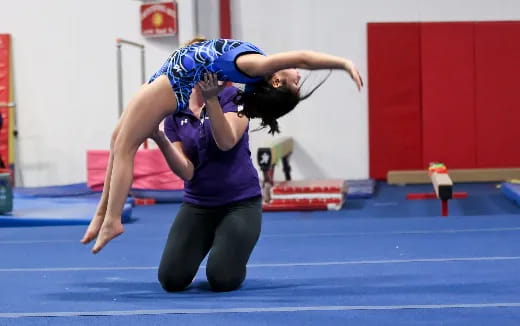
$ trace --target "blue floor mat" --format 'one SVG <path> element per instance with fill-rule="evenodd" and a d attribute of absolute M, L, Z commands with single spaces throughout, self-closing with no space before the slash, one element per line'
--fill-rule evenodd
<path fill-rule="evenodd" d="M 74 197 L 88 195 L 98 194 L 98 192 L 93 191 L 88 187 L 86 183 L 75 183 L 77 184 L 61 185 L 56 186 L 36 187 L 15 187 L 13 190 L 14 195 L 20 197 L 42 197 L 46 198 L 51 197 Z"/>
<path fill-rule="evenodd" d="M 363 199 L 353 199 L 347 200 L 344 209 L 349 215 L 360 217 L 389 217 L 418 216 L 440 216 L 441 210 L 441 204 L 439 200 L 435 199 L 413 200 L 406 200 L 407 195 L 411 193 L 433 193 L 433 187 L 431 184 L 402 186 L 398 185 L 389 185 L 383 182 L 378 182 L 374 193 L 371 198 Z M 497 183 L 458 183 L 453 186 L 453 192 L 466 192 L 469 197 L 462 199 L 457 199 L 449 200 L 449 215 L 473 216 L 511 214 L 518 215 L 520 211 L 519 205 L 507 198 L 497 187 Z"/>
<path fill-rule="evenodd" d="M 88 197 L 97 198 L 101 192 L 94 191 L 88 187 L 86 183 L 78 183 L 74 184 L 40 187 L 19 187 L 13 189 L 13 194 L 20 198 L 51 198 L 74 197 Z M 130 194 L 136 198 L 151 198 L 155 199 L 156 203 L 178 203 L 182 202 L 183 194 L 183 190 L 157 190 L 135 189 L 131 189 Z"/>
<path fill-rule="evenodd" d="M 461 217 L 445 219 L 407 217 L 398 219 L 348 219 L 338 216 L 330 220 L 328 212 L 312 212 L 303 220 L 297 212 L 282 220 L 274 214 L 265 214 L 261 238 L 251 257 L 244 286 L 237 291 L 217 293 L 208 291 L 205 261 L 188 290 L 176 293 L 166 293 L 157 281 L 157 268 L 172 219 L 179 205 L 157 205 L 136 208 L 136 215 L 142 218 L 127 226 L 124 234 L 113 241 L 99 255 L 92 255 L 88 247 L 81 245 L 78 240 L 85 230 L 81 227 L 37 228 L 0 230 L 2 257 L 0 264 L 0 280 L 4 296 L 0 296 L 0 325 L 87 325 L 98 322 L 108 325 L 151 325 L 163 321 L 174 324 L 209 325 L 305 325 L 306 318 L 321 318 L 318 322 L 328 325 L 345 325 L 345 320 L 352 320 L 352 325 L 366 325 L 369 319 L 372 325 L 487 325 L 493 319 L 497 325 L 515 325 L 520 308 L 500 307 L 500 303 L 519 303 L 518 250 L 519 222 L 514 216 Z M 475 308 L 409 309 L 414 305 L 436 306 L 474 304 Z M 48 316 L 68 313 L 69 317 L 1 318 L 4 314 Z M 223 313 L 227 309 L 246 309 L 244 313 Z M 215 311 L 209 314 L 194 313 L 191 309 Z M 370 310 L 342 310 L 350 307 L 365 307 Z M 77 317 L 78 312 L 97 315 Z M 316 306 L 318 311 L 305 311 Z M 488 303 L 490 308 L 478 308 Z"/>
<path fill-rule="evenodd" d="M 0 215 L 0 227 L 31 226 L 71 225 L 88 225 L 94 214 L 97 208 L 98 200 L 93 198 L 70 197 L 64 198 L 52 198 L 24 197 L 15 195 L 13 202 L 13 210 L 10 214 Z M 132 203 L 127 201 L 124 206 L 122 217 L 122 223 L 129 222 L 132 212 Z"/>
<path fill-rule="evenodd" d="M 92 255 L 90 247 L 78 243 L 85 230 L 84 226 L 68 226 L 37 228 L 0 228 L 0 283 L 2 287 L 0 298 L 0 325 L 91 325 L 95 323 L 127 326 L 157 324 L 220 325 L 385 325 L 518 325 L 520 310 L 520 242 L 516 241 L 520 235 L 519 206 L 504 196 L 495 184 L 456 184 L 454 190 L 468 192 L 468 198 L 450 201 L 450 217 L 437 219 L 439 200 L 406 200 L 409 192 L 432 192 L 432 185 L 393 186 L 377 183 L 377 192 L 371 198 L 350 200 L 351 205 L 338 211 L 263 213 L 262 232 L 248 263 L 247 276 L 241 289 L 230 292 L 210 292 L 206 274 L 207 259 L 203 262 L 191 286 L 184 292 L 166 293 L 158 282 L 157 273 L 171 224 L 179 210 L 180 204 L 137 206 L 132 209 L 132 223 L 125 224 L 125 233 L 111 242 L 100 254 Z M 225 312 L 242 308 L 242 312 Z M 78 317 L 81 312 L 91 315 Z M 49 318 L 60 314 L 65 317 Z M 18 318 L 6 318 L 10 314 Z"/>

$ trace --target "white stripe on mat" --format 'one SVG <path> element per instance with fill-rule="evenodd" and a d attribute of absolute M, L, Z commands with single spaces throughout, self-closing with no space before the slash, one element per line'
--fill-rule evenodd
<path fill-rule="evenodd" d="M 484 303 L 462 304 L 440 304 L 408 305 L 356 306 L 312 306 L 290 307 L 255 307 L 233 308 L 197 309 L 167 309 L 145 310 L 95 311 L 73 312 L 28 312 L 0 313 L 0 318 L 35 317 L 62 317 L 85 316 L 114 316 L 137 315 L 181 314 L 207 314 L 230 313 L 247 313 L 270 312 L 291 312 L 314 311 L 341 311 L 364 310 L 393 310 L 416 309 L 454 309 L 471 308 L 475 309 L 482 308 L 487 308 L 520 307 L 520 302 L 513 302 L 511 303 Z"/>
<path fill-rule="evenodd" d="M 269 234 L 261 235 L 262 238 L 281 237 L 307 237 L 340 236 L 354 236 L 377 235 L 391 235 L 422 234 L 426 234 L 465 233 L 488 232 L 503 232 L 520 231 L 520 227 L 509 227 L 505 228 L 486 228 L 464 229 L 456 229 L 434 230 L 416 230 L 402 231 L 368 232 L 346 232 L 324 233 L 299 233 L 277 234 Z"/>
<path fill-rule="evenodd" d="M 390 260 L 368 260 L 346 261 L 314 262 L 277 263 L 255 264 L 248 264 L 247 268 L 280 267 L 305 267 L 322 266 L 345 265 L 379 264 L 421 263 L 463 262 L 468 261 L 505 261 L 520 260 L 520 256 L 510 256 L 502 257 L 465 257 L 443 258 L 429 258 Z M 63 272 L 86 271 L 108 271 L 141 270 L 154 270 L 158 268 L 155 266 L 145 266 L 141 267 L 135 266 L 121 267 L 117 267 L 69 267 L 25 268 L 0 268 L 0 272 Z M 205 268 L 205 266 L 201 266 L 201 268 Z"/>

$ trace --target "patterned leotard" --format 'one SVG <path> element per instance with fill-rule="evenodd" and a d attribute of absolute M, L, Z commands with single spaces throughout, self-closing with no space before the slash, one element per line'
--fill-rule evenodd
<path fill-rule="evenodd" d="M 172 53 L 172 54 L 155 74 L 150 78 L 149 83 L 162 75 L 166 75 L 169 79 L 177 99 L 177 112 L 184 110 L 188 107 L 189 97 L 195 84 L 203 78 L 203 74 L 207 72 L 216 73 L 219 80 L 247 84 L 259 81 L 262 77 L 251 77 L 240 71 L 235 64 L 235 60 L 241 55 L 251 53 L 258 53 L 264 55 L 266 54 L 253 44 L 237 40 L 225 39 L 216 39 L 195 43 L 181 48 Z"/>

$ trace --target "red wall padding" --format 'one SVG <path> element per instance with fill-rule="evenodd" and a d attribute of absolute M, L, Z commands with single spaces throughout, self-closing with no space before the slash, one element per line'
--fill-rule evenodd
<path fill-rule="evenodd" d="M 520 22 L 480 22 L 475 24 L 476 40 L 475 44 L 476 50 L 476 83 L 477 149 L 477 162 L 479 167 L 516 167 L 520 166 L 520 33 Z"/>
<path fill-rule="evenodd" d="M 384 23 L 368 24 L 368 60 L 370 160 L 370 177 L 384 179 L 388 170 L 425 169 L 430 161 L 443 161 L 450 168 L 520 167 L 520 152 L 518 144 L 520 140 L 520 41 L 520 22 L 466 22 L 462 23 Z"/>
<path fill-rule="evenodd" d="M 10 34 L 0 34 L 0 103 L 8 103 L 10 100 L 10 80 L 11 82 L 10 73 L 10 43 L 11 41 Z M 5 106 L 0 108 L 0 113 L 2 116 L 3 122 L 0 131 L 0 157 L 3 163 L 7 166 L 9 162 L 9 137 L 8 133 L 9 127 L 9 109 Z"/>
<path fill-rule="evenodd" d="M 369 112 L 370 176 L 377 179 L 386 179 L 387 170 L 402 169 L 417 169 L 422 167 L 421 124 L 420 71 L 420 31 L 418 23 L 369 23 L 367 27 L 368 57 Z"/>
<path fill-rule="evenodd" d="M 476 168 L 475 110 L 474 45 L 474 23 L 421 23 L 422 119 L 423 162 L 421 168 L 426 168 L 431 161 L 442 161 L 450 168 Z"/>

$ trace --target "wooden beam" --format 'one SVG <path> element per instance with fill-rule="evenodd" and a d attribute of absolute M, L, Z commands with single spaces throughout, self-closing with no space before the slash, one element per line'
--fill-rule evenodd
<path fill-rule="evenodd" d="M 292 137 L 280 137 L 275 140 L 269 144 L 265 146 L 258 148 L 257 155 L 257 161 L 261 169 L 265 171 L 275 165 L 284 158 L 288 156 L 292 153 L 294 145 Z"/>
<path fill-rule="evenodd" d="M 487 169 L 450 169 L 449 174 L 452 181 L 456 183 L 479 182 L 503 182 L 512 179 L 520 179 L 520 168 L 491 168 Z M 431 179 L 428 174 L 427 170 L 406 170 L 401 171 L 389 171 L 387 174 L 387 184 L 427 184 L 431 182 Z"/>

